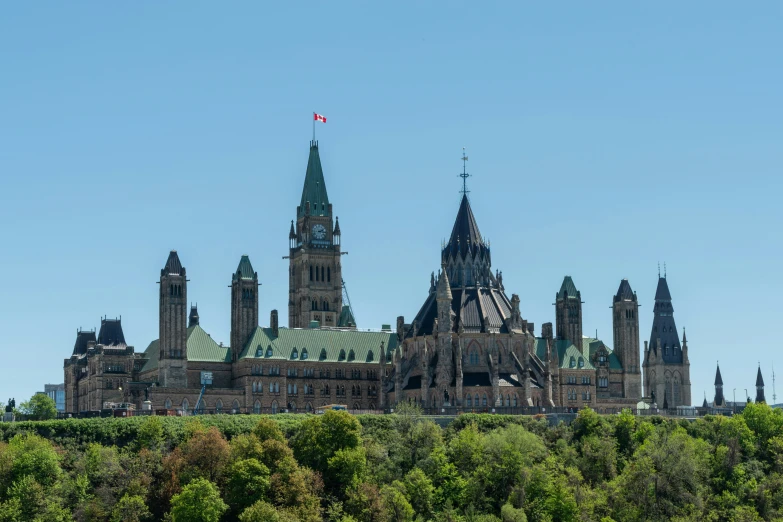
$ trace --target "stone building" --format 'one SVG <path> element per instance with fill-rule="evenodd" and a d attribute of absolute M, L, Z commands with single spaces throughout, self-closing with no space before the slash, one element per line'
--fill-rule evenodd
<path fill-rule="evenodd" d="M 649 343 L 645 341 L 643 369 L 644 367 L 644 376 L 645 396 L 653 397 L 659 406 L 665 405 L 671 408 L 683 405 L 691 406 L 691 396 L 690 365 L 688 355 L 687 339 L 684 332 L 681 345 L 674 318 L 672 300 L 665 274 L 659 278 L 655 296 L 654 317 Z"/>
<path fill-rule="evenodd" d="M 379 410 L 404 401 L 431 408 L 463 410 L 534 407 L 593 408 L 605 412 L 636 405 L 642 396 L 637 295 L 624 279 L 612 299 L 614 351 L 604 341 L 583 335 L 582 295 L 567 275 L 555 297 L 555 324 L 545 322 L 538 337 L 532 323 L 522 318 L 518 294 L 507 295 L 501 271 L 492 272 L 490 244 L 481 236 L 465 187 L 449 240 L 441 248 L 440 270 L 430 275 L 428 292 L 412 323 L 399 316 L 394 330 L 386 325 L 379 331 L 357 331 L 351 307 L 343 303 L 340 223 L 329 200 L 317 142 L 311 142 L 301 198 L 289 231 L 289 281 L 288 328 L 280 327 L 277 310 L 271 310 L 266 328 L 259 325 L 259 277 L 248 256 L 242 256 L 230 277 L 230 338 L 227 346 L 214 340 L 203 327 L 205 320 L 189 302 L 187 272 L 176 250 L 169 253 L 158 280 L 159 334 L 141 354 L 126 344 L 120 320 L 102 319 L 100 332 L 78 330 L 73 353 L 64 363 L 66 412 L 98 411 L 109 403 L 133 402 L 139 409 L 147 399 L 155 409 L 258 412 L 311 411 L 328 404 L 344 404 L 353 409 Z M 645 391 L 672 405 L 691 404 L 686 340 L 680 350 L 666 278 L 659 278 L 652 338 L 644 353 Z"/>

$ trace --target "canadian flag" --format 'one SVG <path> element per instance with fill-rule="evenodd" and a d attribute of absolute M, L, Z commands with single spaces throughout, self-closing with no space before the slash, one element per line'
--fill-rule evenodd
<path fill-rule="evenodd" d="M 324 116 L 316 113 L 312 113 L 314 114 L 314 121 L 318 121 L 326 123 L 327 118 Z"/>

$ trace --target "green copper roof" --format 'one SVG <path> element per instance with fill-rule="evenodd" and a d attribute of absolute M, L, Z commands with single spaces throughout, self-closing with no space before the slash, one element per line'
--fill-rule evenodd
<path fill-rule="evenodd" d="M 308 329 L 296 329 L 280 328 L 277 337 L 273 336 L 272 329 L 259 327 L 254 332 L 239 358 L 302 360 L 308 360 L 316 362 L 378 363 L 381 355 L 381 345 L 388 356 L 397 346 L 397 337 L 395 333 L 387 332 L 372 332 Z"/>
<path fill-rule="evenodd" d="M 306 203 L 310 202 L 310 215 L 315 216 L 329 216 L 329 202 L 323 173 L 318 148 L 317 142 L 311 142 L 310 152 L 302 195 L 300 205 L 298 211 L 298 217 L 304 216 L 306 209 Z"/>
<path fill-rule="evenodd" d="M 235 273 L 233 274 L 232 279 L 235 280 L 241 279 L 252 280 L 255 278 L 255 273 L 249 259 L 248 255 L 243 255 L 240 261 L 237 269 Z"/>
<path fill-rule="evenodd" d="M 355 327 L 356 323 L 351 308 L 347 305 L 343 305 L 338 321 L 338 327 Z"/>
<path fill-rule="evenodd" d="M 602 346 L 606 348 L 609 354 L 609 369 L 622 369 L 620 362 L 614 352 L 600 340 L 593 338 L 585 337 L 582 341 L 582 345 L 581 350 L 568 340 L 554 340 L 556 351 L 557 349 L 560 368 L 577 370 L 581 369 L 588 370 L 596 370 L 591 361 L 595 352 Z M 546 338 L 536 338 L 535 354 L 543 362 L 546 358 Z M 579 358 L 581 357 L 583 361 L 583 366 L 579 368 Z M 573 357 L 574 367 L 571 366 L 571 357 Z"/>
<path fill-rule="evenodd" d="M 187 329 L 187 360 L 194 362 L 231 362 L 230 348 L 225 346 L 222 347 L 211 338 L 198 324 Z M 149 344 L 144 354 L 148 359 L 141 371 L 142 373 L 159 368 L 158 367 L 160 349 L 159 340 L 156 339 Z"/>
<path fill-rule="evenodd" d="M 565 276 L 564 280 L 558 293 L 557 294 L 557 298 L 564 298 L 566 293 L 571 298 L 576 298 L 578 293 L 571 276 Z"/>

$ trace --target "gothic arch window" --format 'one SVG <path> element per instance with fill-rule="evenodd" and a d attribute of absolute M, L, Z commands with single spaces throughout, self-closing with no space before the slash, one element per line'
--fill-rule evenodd
<path fill-rule="evenodd" d="M 506 407 L 510 407 L 511 403 L 510 395 L 508 393 L 506 396 L 506 404 L 505 402 Z"/>
<path fill-rule="evenodd" d="M 257 382 L 254 381 L 252 384 L 252 391 L 253 393 L 257 392 Z"/>
<path fill-rule="evenodd" d="M 513 397 L 513 407 L 517 407 L 518 403 L 518 398 L 516 394 Z"/>
<path fill-rule="evenodd" d="M 569 362 L 569 367 L 572 368 L 576 367 L 576 361 L 574 357 L 572 356 L 571 355 Z"/>
<path fill-rule="evenodd" d="M 346 356 L 345 351 L 344 349 L 341 349 L 339 355 L 338 360 L 341 361 L 345 360 Z"/>
<path fill-rule="evenodd" d="M 232 412 L 234 413 L 238 413 L 240 409 L 240 404 L 238 400 L 236 398 L 232 403 Z"/>
<path fill-rule="evenodd" d="M 482 406 L 487 406 L 487 395 L 485 394 L 483 394 L 482 401 Z"/>
<path fill-rule="evenodd" d="M 253 411 L 254 414 L 260 414 L 261 412 L 261 404 L 259 400 L 256 400 L 254 404 Z"/>
<path fill-rule="evenodd" d="M 498 354 L 498 364 L 502 364 L 502 355 L 499 351 Z"/>
<path fill-rule="evenodd" d="M 325 271 L 323 266 L 321 266 L 321 281 L 323 281 L 325 280 L 324 275 L 325 275 Z"/>
<path fill-rule="evenodd" d="M 329 307 L 328 300 L 324 300 L 323 303 L 323 310 L 325 311 L 329 311 Z"/>
<path fill-rule="evenodd" d="M 471 407 L 472 405 L 472 399 L 470 394 L 467 394 L 466 399 L 466 405 L 467 407 Z"/>
<path fill-rule="evenodd" d="M 358 410 L 360 409 L 360 405 L 358 403 L 354 403 L 353 408 L 354 410 Z"/>
<path fill-rule="evenodd" d="M 221 399 L 218 399 L 216 402 L 215 407 L 216 413 L 221 413 L 223 409 L 223 404 Z"/>
<path fill-rule="evenodd" d="M 278 413 L 278 405 L 277 401 L 273 401 L 271 407 L 273 415 L 274 414 Z"/>
<path fill-rule="evenodd" d="M 194 411 L 199 411 L 203 412 L 206 408 L 206 404 L 203 398 L 199 400 L 196 406 L 196 410 Z"/>
<path fill-rule="evenodd" d="M 331 280 L 331 278 L 330 267 L 327 267 L 327 282 L 330 282 Z"/>
<path fill-rule="evenodd" d="M 472 267 L 471 265 L 468 265 L 466 271 L 466 286 L 468 286 L 472 285 L 473 272 Z"/>
<path fill-rule="evenodd" d="M 479 405 L 479 396 L 477 392 L 474 396 L 474 403 L 477 408 Z"/>
<path fill-rule="evenodd" d="M 311 264 L 309 267 L 309 277 L 310 281 L 313 281 L 313 268 Z"/>
<path fill-rule="evenodd" d="M 319 268 L 317 265 L 315 268 L 315 280 L 316 282 L 319 281 Z"/>
<path fill-rule="evenodd" d="M 172 402 L 170 398 L 168 398 L 165 400 L 164 407 L 167 409 L 171 409 L 172 405 Z"/>
<path fill-rule="evenodd" d="M 351 349 L 348 355 L 348 361 L 353 361 L 355 358 L 355 353 L 353 349 Z"/>
<path fill-rule="evenodd" d="M 308 401 L 305 408 L 306 412 L 311 413 L 313 409 L 312 404 L 309 402 Z"/>
<path fill-rule="evenodd" d="M 182 408 L 183 412 L 187 413 L 188 412 L 189 404 L 189 400 L 188 402 L 187 398 L 184 398 L 182 402 Z"/>

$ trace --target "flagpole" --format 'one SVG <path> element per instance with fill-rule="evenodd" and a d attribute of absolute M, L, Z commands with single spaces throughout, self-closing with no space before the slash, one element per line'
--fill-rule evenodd
<path fill-rule="evenodd" d="M 313 142 L 315 142 L 315 121 L 316 119 L 315 115 L 316 113 L 314 111 L 313 116 Z"/>

